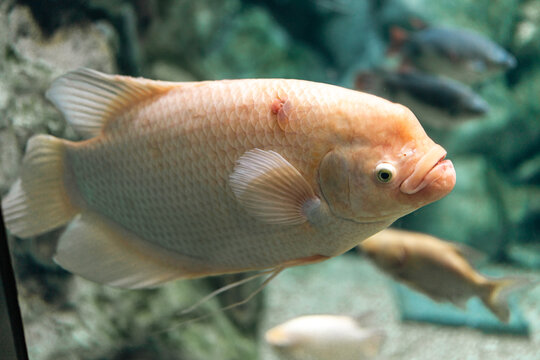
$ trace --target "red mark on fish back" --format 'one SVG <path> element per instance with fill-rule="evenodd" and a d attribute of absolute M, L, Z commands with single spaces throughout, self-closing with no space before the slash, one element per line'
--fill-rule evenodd
<path fill-rule="evenodd" d="M 278 124 L 280 128 L 281 128 L 284 132 L 288 124 L 289 118 L 292 104 L 286 99 L 282 99 L 278 97 L 272 102 L 271 106 L 271 110 L 272 114 L 276 115 Z"/>
<path fill-rule="evenodd" d="M 272 102 L 271 106 L 271 110 L 273 114 L 277 115 L 282 108 L 283 106 L 284 101 L 281 99 L 277 98 Z"/>

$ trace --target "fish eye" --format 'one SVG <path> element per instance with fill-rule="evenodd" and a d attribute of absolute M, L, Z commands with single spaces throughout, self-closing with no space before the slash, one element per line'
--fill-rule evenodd
<path fill-rule="evenodd" d="M 395 175 L 396 170 L 394 166 L 392 164 L 386 163 L 382 163 L 378 165 L 377 166 L 375 170 L 377 180 L 382 183 L 387 183 L 391 182 L 391 181 Z"/>

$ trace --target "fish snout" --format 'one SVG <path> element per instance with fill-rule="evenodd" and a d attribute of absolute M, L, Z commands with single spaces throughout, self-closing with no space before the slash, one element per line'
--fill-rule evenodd
<path fill-rule="evenodd" d="M 505 65 L 507 69 L 512 69 L 516 67 L 517 65 L 517 61 L 515 57 L 513 55 L 509 54 L 506 57 L 504 62 L 503 63 L 504 67 Z"/>
<path fill-rule="evenodd" d="M 400 186 L 401 192 L 411 195 L 417 193 L 440 178 L 446 175 L 454 178 L 452 185 L 455 183 L 455 171 L 452 162 L 449 160 L 445 160 L 446 150 L 439 145 L 436 144 L 418 161 L 412 174 L 403 181 Z"/>
<path fill-rule="evenodd" d="M 510 53 L 503 49 L 499 49 L 499 51 L 492 51 L 487 57 L 487 61 L 492 65 L 505 69 L 514 69 L 517 65 L 517 61 L 514 55 L 510 54 Z"/>

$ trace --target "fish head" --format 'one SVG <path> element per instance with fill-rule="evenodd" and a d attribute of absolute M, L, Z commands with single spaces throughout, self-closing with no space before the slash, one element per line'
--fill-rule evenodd
<path fill-rule="evenodd" d="M 458 108 L 459 106 L 459 112 L 465 114 L 463 115 L 478 116 L 485 115 L 490 109 L 489 105 L 483 98 L 476 94 L 471 92 L 464 93 L 461 97 L 459 101 Z"/>
<path fill-rule="evenodd" d="M 319 166 L 319 183 L 321 192 L 331 211 L 337 217 L 362 223 L 391 222 L 404 215 L 445 196 L 454 188 L 456 175 L 452 162 L 445 159 L 446 151 L 430 139 L 412 112 L 402 105 L 390 103 L 390 109 L 383 116 L 371 121 L 358 121 L 350 136 L 349 140 L 330 150 L 322 159 Z"/>
<path fill-rule="evenodd" d="M 282 325 L 269 329 L 265 334 L 265 338 L 266 342 L 278 349 L 281 348 L 285 348 L 290 347 L 295 342 L 291 338 L 289 333 L 288 335 L 287 329 Z"/>
<path fill-rule="evenodd" d="M 511 69 L 517 67 L 517 61 L 515 57 L 504 49 L 495 43 L 491 43 L 490 46 L 485 46 L 485 48 L 480 47 L 480 49 L 484 50 L 482 54 L 483 56 L 483 60 L 486 64 L 489 69 Z"/>

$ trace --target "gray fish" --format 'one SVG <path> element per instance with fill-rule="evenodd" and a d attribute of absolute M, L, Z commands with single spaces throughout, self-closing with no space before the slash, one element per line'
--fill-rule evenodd
<path fill-rule="evenodd" d="M 402 54 L 406 63 L 411 63 L 418 68 L 425 71 L 450 77 L 468 84 L 480 81 L 498 72 L 516 67 L 517 62 L 515 57 L 500 46 L 484 36 L 472 31 L 452 28 L 436 27 L 428 27 L 424 29 L 410 34 L 399 28 L 393 28 L 391 33 L 392 41 L 391 50 L 399 50 Z"/>
<path fill-rule="evenodd" d="M 363 91 L 371 92 L 395 102 L 401 103 L 409 107 L 418 118 L 422 122 L 432 126 L 440 127 L 452 124 L 459 121 L 470 120 L 486 114 L 489 110 L 489 105 L 481 96 L 477 94 L 468 86 L 454 80 L 415 71 L 399 72 L 378 71 L 374 73 L 361 73 L 356 80 L 356 88 Z"/>

